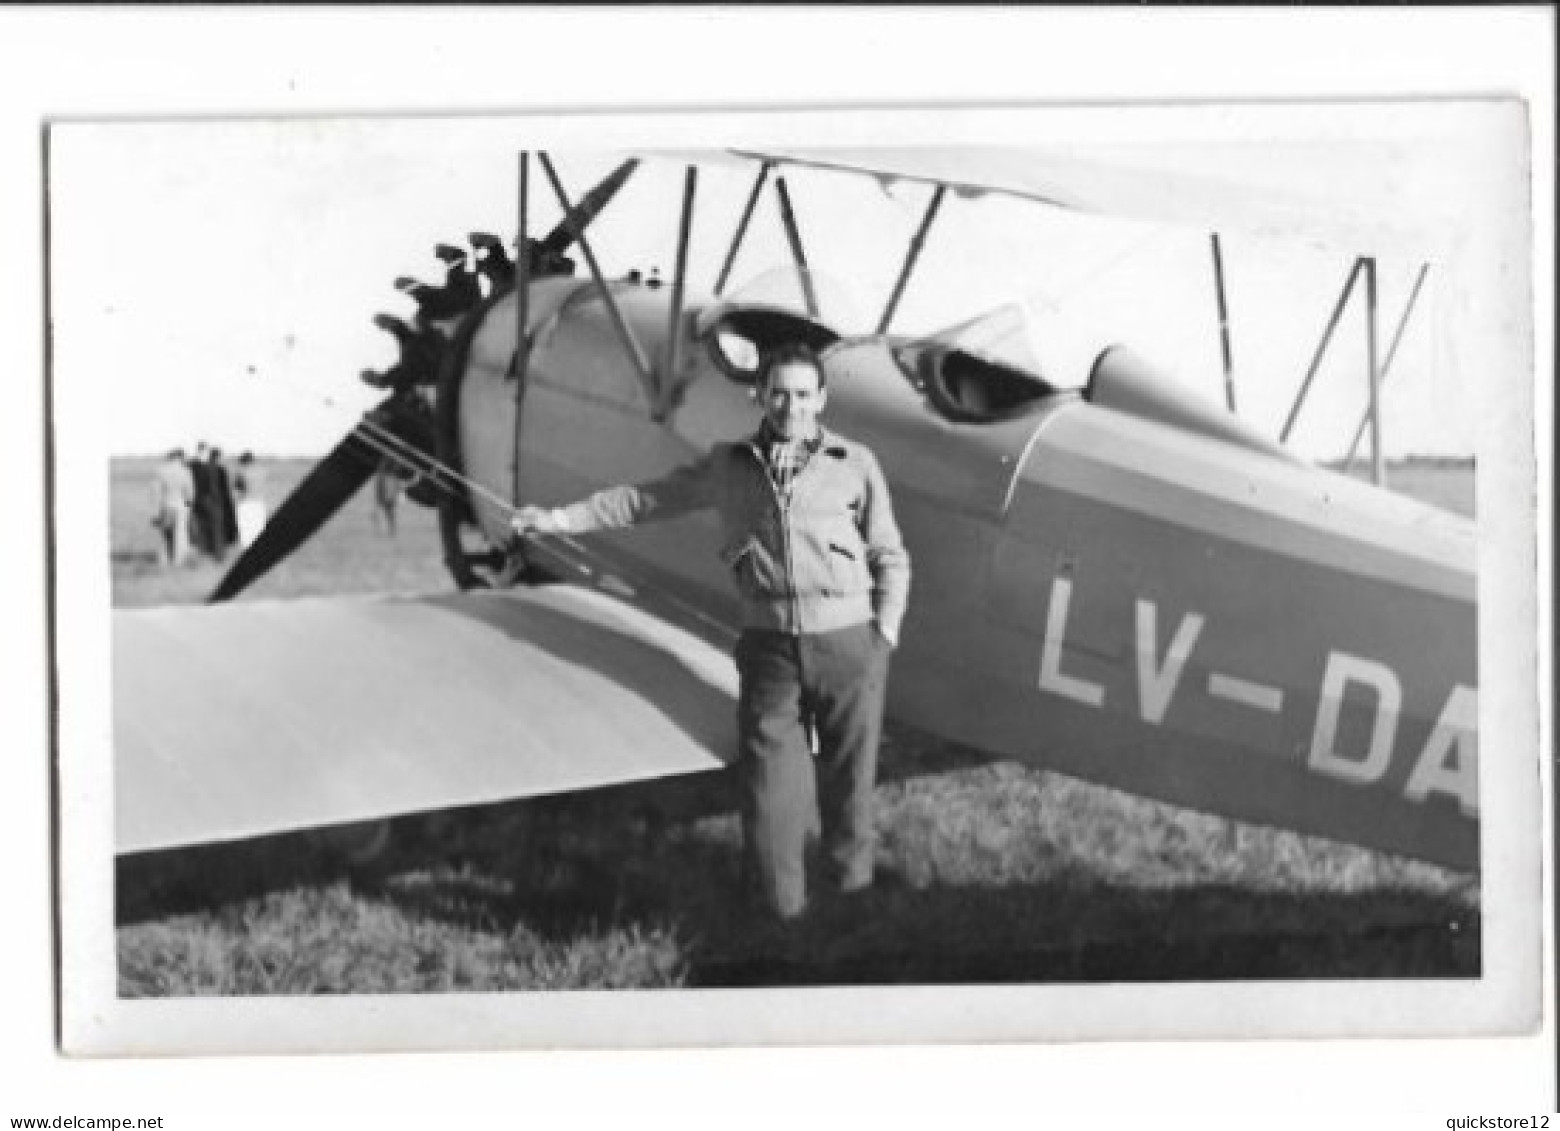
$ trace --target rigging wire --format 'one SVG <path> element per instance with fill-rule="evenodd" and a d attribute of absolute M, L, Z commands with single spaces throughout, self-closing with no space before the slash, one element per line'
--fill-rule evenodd
<path fill-rule="evenodd" d="M 419 475 L 427 475 L 436 489 L 446 492 L 450 498 L 458 498 L 455 484 L 477 493 L 502 511 L 511 515 L 519 511 L 517 506 L 433 455 L 422 450 L 371 419 L 367 413 L 362 412 L 348 434 L 354 436 L 373 450 Z M 306 389 L 285 380 L 273 379 L 266 383 L 332 411 L 359 412 L 354 408 L 318 390 Z"/>
<path fill-rule="evenodd" d="M 457 485 L 482 496 L 507 519 L 519 513 L 521 508 L 431 454 L 424 452 L 363 414 L 347 433 L 374 451 L 419 475 L 426 475 L 432 486 L 454 502 L 461 499 Z M 277 380 L 270 383 L 318 406 L 335 411 L 357 411 L 326 394 L 303 388 L 285 380 Z M 547 545 L 545 541 L 532 541 L 531 546 L 576 573 L 589 577 L 595 572 L 582 562 Z M 575 539 L 563 534 L 548 535 L 548 541 L 560 543 L 582 559 L 588 556 L 585 548 Z M 701 621 L 719 626 L 717 622 L 687 603 L 674 598 L 674 603 Z"/>
<path fill-rule="evenodd" d="M 507 517 L 517 514 L 521 508 L 432 455 L 419 449 L 362 413 L 349 434 L 376 452 L 419 474 L 427 474 L 433 486 L 453 500 L 459 500 L 456 483 L 480 495 Z M 597 571 L 586 563 L 590 555 L 582 544 L 568 535 L 559 533 L 540 539 L 527 539 L 530 552 L 538 552 L 559 565 L 593 582 L 602 580 Z M 733 634 L 729 627 L 694 604 L 671 593 L 657 592 L 657 599 L 676 607 L 683 616 L 698 622 L 729 641 Z M 318 406 L 335 411 L 358 411 L 326 394 L 282 380 L 268 382 Z M 571 553 L 559 552 L 558 545 L 566 546 Z"/>

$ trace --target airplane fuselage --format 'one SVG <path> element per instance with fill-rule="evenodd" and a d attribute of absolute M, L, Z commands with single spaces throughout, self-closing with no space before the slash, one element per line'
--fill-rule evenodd
<path fill-rule="evenodd" d="M 1472 530 L 1467 522 L 1245 442 L 1237 425 L 1204 428 L 1128 409 L 1129 398 L 1103 383 L 1087 392 L 1053 391 L 1018 412 L 977 421 L 951 419 L 916 381 L 898 339 L 867 337 L 837 341 L 824 354 L 831 389 L 826 424 L 874 449 L 886 470 L 914 566 L 911 603 L 892 677 L 890 712 L 948 739 L 1166 801 L 1473 869 L 1478 865 L 1476 614 Z M 678 373 L 661 373 L 670 320 L 666 292 L 635 285 L 616 289 L 620 311 L 651 364 L 646 374 L 632 365 L 596 287 L 568 278 L 534 282 L 528 304 L 533 343 L 522 386 L 512 373 L 516 310 L 512 299 L 495 304 L 473 336 L 460 391 L 460 453 L 466 474 L 504 497 L 553 506 L 611 484 L 654 478 L 757 425 L 750 388 L 724 368 L 691 314 L 681 319 Z M 621 588 L 670 600 L 731 632 L 738 606 L 721 560 L 713 514 L 636 530 L 588 535 L 578 545 Z M 495 545 L 507 540 L 507 513 L 474 498 L 478 526 Z"/>

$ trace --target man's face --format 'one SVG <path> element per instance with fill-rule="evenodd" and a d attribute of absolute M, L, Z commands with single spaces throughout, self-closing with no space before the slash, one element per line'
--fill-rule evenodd
<path fill-rule="evenodd" d="M 817 417 L 826 403 L 827 390 L 820 387 L 821 375 L 817 368 L 807 362 L 787 362 L 774 369 L 761 393 L 765 415 L 775 433 L 786 440 L 809 439 L 816 431 Z"/>

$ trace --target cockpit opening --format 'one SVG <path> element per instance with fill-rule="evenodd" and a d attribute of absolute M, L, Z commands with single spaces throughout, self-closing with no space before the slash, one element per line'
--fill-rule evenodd
<path fill-rule="evenodd" d="M 766 269 L 719 302 L 700 312 L 695 324 L 695 332 L 706 344 L 717 367 L 732 381 L 752 386 L 764 356 L 784 343 L 803 343 L 820 353 L 856 330 L 863 321 L 847 287 L 826 274 L 790 265 Z"/>
<path fill-rule="evenodd" d="M 902 371 L 937 413 L 956 423 L 994 423 L 1025 415 L 1062 389 L 1040 375 L 1045 371 L 1034 348 L 1034 329 L 1024 308 L 1017 304 L 1006 304 L 935 334 L 903 345 L 894 351 Z"/>
<path fill-rule="evenodd" d="M 1035 374 L 960 350 L 937 346 L 901 350 L 901 365 L 906 367 L 914 382 L 940 414 L 957 423 L 988 423 L 1012 419 L 1025 414 L 1058 390 Z"/>
<path fill-rule="evenodd" d="M 743 385 L 755 382 L 762 357 L 781 344 L 801 342 L 819 353 L 841 339 L 838 333 L 801 315 L 782 310 L 759 308 L 735 308 L 725 311 L 705 336 L 709 350 L 719 369 L 730 379 Z"/>

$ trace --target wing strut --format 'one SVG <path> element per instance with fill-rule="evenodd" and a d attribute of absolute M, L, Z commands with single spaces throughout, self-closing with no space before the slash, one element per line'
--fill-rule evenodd
<path fill-rule="evenodd" d="M 784 176 L 777 176 L 775 183 L 781 216 L 794 261 L 799 269 L 800 279 L 809 317 L 816 320 L 819 316 L 819 307 L 786 182 Z"/>
<path fill-rule="evenodd" d="M 530 266 L 528 250 L 529 152 L 523 151 L 519 155 L 518 180 L 517 253 L 515 269 L 516 305 L 516 343 L 514 360 L 516 413 L 513 434 L 512 467 L 512 498 L 517 506 L 520 500 L 521 403 L 524 397 L 529 356 L 528 321 L 528 291 Z"/>
<path fill-rule="evenodd" d="M 879 322 L 876 333 L 880 335 L 886 333 L 914 268 L 923 249 L 926 237 L 935 218 L 946 191 L 946 185 L 939 184 L 933 194 L 918 229 L 912 238 L 903 266 Z"/>
<path fill-rule="evenodd" d="M 1366 324 L 1366 350 L 1372 453 L 1372 480 L 1378 486 L 1385 486 L 1385 472 L 1379 400 L 1380 374 L 1377 335 L 1377 260 L 1372 256 L 1365 259 L 1367 319 Z"/>
<path fill-rule="evenodd" d="M 688 254 L 697 184 L 697 169 L 691 165 L 686 168 L 683 201 L 669 315 L 661 395 L 655 402 L 658 406 L 658 415 L 667 409 L 678 387 L 677 376 L 681 361 L 681 329 Z"/>
<path fill-rule="evenodd" d="M 1365 262 L 1363 257 L 1357 257 L 1354 262 L 1310 363 L 1306 375 L 1280 434 L 1280 442 L 1287 441 L 1341 317 Z"/>
<path fill-rule="evenodd" d="M 1386 356 L 1381 358 L 1378 348 L 1379 314 L 1377 292 L 1377 263 L 1375 257 L 1356 258 L 1311 361 L 1304 379 L 1280 434 L 1280 442 L 1287 441 L 1356 283 L 1363 274 L 1365 280 L 1367 377 L 1369 382 L 1367 410 L 1356 431 L 1345 459 L 1346 466 L 1352 463 L 1365 430 L 1369 426 L 1372 442 L 1372 482 L 1383 487 L 1386 481 L 1379 396 L 1380 385 L 1389 373 L 1429 269 L 1429 263 L 1422 263 L 1403 311 L 1398 320 Z"/>
<path fill-rule="evenodd" d="M 582 229 L 577 232 L 578 242 L 616 330 L 647 391 L 648 398 L 654 402 L 654 379 L 643 350 L 623 316 L 606 282 L 588 238 Z M 571 215 L 574 211 L 547 153 L 539 152 L 538 159 L 566 216 Z"/>
<path fill-rule="evenodd" d="M 1389 374 L 1411 315 L 1430 267 L 1429 263 L 1422 263 L 1410 295 L 1399 319 L 1386 355 L 1379 369 L 1379 381 L 1384 382 Z M 1345 460 L 1346 464 L 1352 465 L 1361 440 L 1369 423 L 1370 415 L 1368 410 L 1362 416 L 1353 438 Z"/>
<path fill-rule="evenodd" d="M 1230 327 L 1220 238 L 1218 232 L 1211 232 L 1210 236 L 1219 324 L 1227 406 L 1231 413 L 1236 413 L 1236 403 Z"/>
<path fill-rule="evenodd" d="M 767 177 L 774 166 L 774 162 L 766 160 L 762 164 L 744 208 L 729 249 L 714 287 L 713 293 L 717 297 L 721 296 L 744 238 Z"/>

